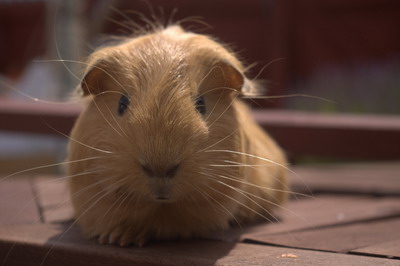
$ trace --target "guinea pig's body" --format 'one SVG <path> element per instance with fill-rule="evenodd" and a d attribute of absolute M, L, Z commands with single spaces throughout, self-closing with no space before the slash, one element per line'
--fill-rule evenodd
<path fill-rule="evenodd" d="M 284 202 L 287 192 L 284 155 L 275 143 L 252 119 L 247 107 L 237 98 L 240 93 L 253 90 L 252 83 L 245 78 L 242 65 L 227 49 L 205 36 L 186 32 L 176 25 L 165 29 L 127 40 L 118 45 L 100 49 L 90 57 L 85 77 L 81 85 L 84 95 L 87 99 L 87 107 L 78 119 L 71 134 L 69 157 L 70 190 L 78 224 L 88 237 L 98 237 L 101 243 L 137 244 L 141 245 L 150 239 L 163 239 L 205 236 L 213 231 L 227 229 L 231 223 L 240 223 L 273 216 L 270 211 Z"/>

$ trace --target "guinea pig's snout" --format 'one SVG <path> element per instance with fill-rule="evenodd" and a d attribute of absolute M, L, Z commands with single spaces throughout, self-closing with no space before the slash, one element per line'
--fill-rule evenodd
<path fill-rule="evenodd" d="M 179 169 L 179 164 L 174 165 L 170 167 L 153 167 L 155 168 L 142 164 L 141 164 L 143 171 L 148 177 L 163 178 L 172 178 L 175 176 Z"/>

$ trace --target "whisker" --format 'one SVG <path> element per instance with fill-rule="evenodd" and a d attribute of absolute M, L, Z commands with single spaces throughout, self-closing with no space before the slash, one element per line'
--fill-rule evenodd
<path fill-rule="evenodd" d="M 292 172 L 288 167 L 282 164 L 276 162 L 272 160 L 259 156 L 242 152 L 231 150 L 207 150 L 203 152 L 209 153 L 207 152 L 222 152 L 231 153 L 235 154 L 242 155 L 253 158 L 268 162 L 275 165 L 279 166 L 287 170 Z"/>
<path fill-rule="evenodd" d="M 89 63 L 75 60 L 66 59 L 62 59 L 60 55 L 59 54 L 60 59 L 56 59 L 38 60 L 34 60 L 34 62 L 43 62 L 47 63 L 52 62 L 57 62 L 62 63 L 66 68 L 66 64 L 64 63 L 74 63 L 84 65 L 87 67 L 92 66 Z M 128 96 L 129 94 L 129 93 L 123 85 L 109 72 L 105 69 L 96 65 L 94 65 L 93 64 L 92 69 L 97 69 L 101 71 L 114 81 Z M 82 79 L 73 74 L 73 75 L 78 81 L 82 81 Z M 87 84 L 84 80 L 83 82 L 87 85 Z"/>
<path fill-rule="evenodd" d="M 104 220 L 106 217 L 116 204 L 118 204 L 119 205 L 115 208 L 113 213 L 110 219 L 112 221 L 117 212 L 117 211 L 123 204 L 125 200 L 129 198 L 130 194 L 127 192 L 125 192 L 116 199 L 114 201 L 108 209 L 109 210 L 105 211 L 103 215 L 99 220 L 100 221 Z M 124 184 L 122 183 L 126 182 L 126 179 L 121 179 L 114 183 L 113 186 L 108 188 L 112 193 L 116 191 L 121 185 L 119 184 Z M 100 222 L 96 224 L 99 225 L 100 223 Z M 113 188 L 115 187 L 116 189 Z"/>
<path fill-rule="evenodd" d="M 261 69 L 257 74 L 252 80 L 254 80 L 258 79 L 260 75 L 261 75 L 263 71 L 271 65 L 276 62 L 285 60 L 285 58 L 277 58 L 273 60 L 272 60 L 264 66 Z"/>
<path fill-rule="evenodd" d="M 207 165 L 210 167 L 225 168 L 236 168 L 234 167 L 240 168 L 245 167 L 253 169 L 257 171 L 260 171 L 264 173 L 265 174 L 269 175 L 270 178 L 273 178 L 282 185 L 285 185 L 285 182 L 275 176 L 271 175 L 269 170 L 264 168 L 270 166 L 274 166 L 276 165 L 271 163 L 265 164 L 247 164 L 233 161 L 227 160 L 222 160 L 220 161 L 227 163 L 231 163 L 229 164 L 211 164 Z M 297 196 L 295 195 L 294 195 L 295 197 Z"/>
<path fill-rule="evenodd" d="M 14 249 L 17 244 L 17 241 L 14 241 L 14 242 L 7 252 L 3 260 L 2 265 L 3 266 L 7 265 L 6 264 L 6 260 L 7 262 L 8 258 Z"/>
<path fill-rule="evenodd" d="M 257 95 L 246 95 L 242 96 L 242 98 L 247 99 L 279 99 L 284 98 L 301 97 L 310 98 L 325 101 L 333 104 L 337 104 L 337 102 L 321 97 L 312 95 L 302 94 L 290 94 L 288 95 L 273 95 L 269 96 Z"/>
<path fill-rule="evenodd" d="M 209 128 L 211 128 L 228 110 L 233 104 L 238 97 L 238 95 L 235 95 L 230 103 L 218 117 L 209 125 Z"/>
<path fill-rule="evenodd" d="M 204 119 L 206 121 L 208 121 L 211 116 L 215 110 L 223 95 L 223 94 L 222 90 L 218 98 L 218 99 L 209 113 Z"/>
<path fill-rule="evenodd" d="M 122 92 L 118 91 L 112 91 L 108 90 L 106 91 L 102 91 L 95 95 L 96 96 L 98 96 L 109 93 L 113 93 L 118 94 L 122 96 L 122 95 L 126 95 Z"/>
<path fill-rule="evenodd" d="M 259 156 L 242 152 L 230 150 L 207 150 L 203 152 L 224 152 L 236 154 L 246 156 L 264 161 L 269 162 L 276 165 L 281 167 L 289 172 L 298 178 L 305 186 L 312 196 L 313 194 L 312 192 L 302 178 L 296 173 L 292 170 L 286 166 L 284 165 L 269 159 Z"/>
<path fill-rule="evenodd" d="M 43 120 L 44 123 L 50 128 L 59 134 L 65 137 L 71 141 L 72 141 L 90 149 L 104 153 L 109 154 L 113 154 L 113 152 L 105 150 L 91 146 L 75 139 L 70 136 L 69 136 L 58 130 L 49 124 L 45 121 Z"/>
<path fill-rule="evenodd" d="M 218 91 L 222 89 L 225 90 L 229 90 L 233 92 L 237 92 L 238 91 L 234 89 L 229 87 L 219 86 L 221 87 L 215 87 L 204 92 L 198 95 L 200 96 L 204 96 L 206 94 L 214 91 Z"/>
<path fill-rule="evenodd" d="M 283 190 L 277 191 L 275 191 L 280 189 L 274 189 L 272 188 L 259 185 L 258 186 L 258 187 L 254 184 L 246 180 L 244 180 L 236 176 L 228 175 L 221 175 L 218 173 L 210 172 L 214 175 L 213 177 L 217 178 L 221 178 L 223 179 L 232 181 L 253 187 L 256 187 L 261 189 L 265 191 L 265 190 L 275 192 L 288 193 L 288 191 L 287 190 Z M 269 195 L 275 200 L 278 201 L 277 196 L 278 198 L 278 195 L 272 194 Z M 208 172 L 213 169 L 204 169 Z M 286 185 L 282 182 L 279 183 L 284 186 Z M 296 195 L 294 195 L 296 198 L 297 199 Z M 277 180 L 280 181 L 280 179 Z"/>
<path fill-rule="evenodd" d="M 57 28 L 56 30 L 57 21 L 58 9 L 57 7 L 54 12 L 54 19 L 53 30 L 54 42 L 56 50 L 57 55 L 59 59 L 63 59 L 62 58 L 58 44 L 56 36 L 57 36 L 56 32 Z M 70 73 L 72 77 L 73 77 L 77 80 L 80 81 L 80 78 L 69 68 L 65 62 L 66 61 L 60 61 L 65 69 L 66 69 L 68 73 Z"/>
<path fill-rule="evenodd" d="M 208 179 L 216 182 L 234 190 L 241 194 L 247 198 L 252 202 L 255 204 L 270 216 L 274 218 L 277 222 L 279 222 L 272 214 L 272 213 L 255 201 L 248 196 L 247 197 L 246 193 L 252 195 L 252 194 L 241 189 L 237 188 L 234 187 L 225 183 L 220 180 L 216 180 L 212 178 L 213 176 L 206 173 L 202 173 L 202 174 L 207 176 Z M 266 200 L 267 203 L 273 203 L 270 201 Z M 255 213 L 259 215 L 260 215 L 259 213 L 254 210 Z M 271 220 L 267 218 L 266 220 L 268 221 L 272 221 Z M 247 206 L 249 210 L 251 208 Z M 263 217 L 264 219 L 264 216 L 260 216 Z M 243 205 L 245 205 L 244 203 Z M 276 205 L 278 205 L 277 203 Z"/>
<path fill-rule="evenodd" d="M 116 119 L 113 112 L 110 109 L 105 103 L 104 99 L 102 98 L 101 98 L 109 113 L 114 122 L 116 123 L 120 130 L 121 130 L 122 134 L 121 134 L 115 127 L 113 127 L 111 123 L 107 120 L 103 114 L 101 114 L 105 119 L 113 130 L 120 136 L 123 137 L 122 135 L 123 134 L 127 139 L 129 139 L 125 132 L 124 131 L 121 126 Z"/>
<path fill-rule="evenodd" d="M 288 194 L 300 196 L 314 199 L 316 197 L 310 195 L 292 191 L 288 190 L 277 189 L 269 187 L 257 185 L 246 181 L 239 178 L 225 175 L 221 175 L 213 173 L 214 176 L 215 174 L 215 177 L 218 177 L 232 181 L 234 181 L 246 185 L 266 190 L 277 192 L 288 193 Z M 209 170 L 210 169 L 204 168 L 201 169 L 205 170 Z M 206 172 L 199 172 L 204 174 Z"/>
<path fill-rule="evenodd" d="M 104 193 L 103 195 L 102 195 L 95 201 L 78 217 L 73 221 L 69 227 L 57 238 L 56 242 L 59 242 L 73 226 L 77 223 L 79 219 L 91 209 L 96 204 L 101 200 L 108 196 L 109 193 L 110 195 L 110 191 L 108 191 L 105 193 L 103 192 L 105 191 L 101 191 L 97 193 L 88 200 L 90 200 L 102 193 Z M 40 264 L 41 265 L 43 265 L 45 261 L 50 254 L 53 250 L 55 246 L 54 244 L 53 246 L 51 246 L 43 258 Z"/>
<path fill-rule="evenodd" d="M 253 164 L 255 165 L 243 164 L 238 162 L 227 160 L 223 160 L 221 161 L 234 164 L 236 165 L 216 165 L 216 167 L 230 167 L 228 166 L 237 167 L 247 167 L 253 169 L 257 171 L 260 171 L 264 173 L 269 175 L 270 177 L 275 179 L 279 184 L 285 186 L 285 182 L 280 179 L 275 177 L 275 176 L 270 175 L 270 171 L 269 173 L 268 169 L 265 169 L 266 166 L 274 166 L 274 164 L 258 164 L 260 165 Z M 296 194 L 291 194 L 297 199 L 298 199 Z"/>
<path fill-rule="evenodd" d="M 52 178 L 52 179 L 42 183 L 46 184 L 52 183 L 54 182 L 58 182 L 59 180 L 89 174 L 102 172 L 98 170 L 94 171 L 93 171 L 81 173 L 73 175 L 65 176 L 56 178 Z M 34 197 L 23 206 L 20 209 L 15 215 L 15 219 L 24 212 L 26 208 L 28 208 L 32 201 L 36 201 L 40 198 L 41 194 L 42 193 L 37 193 L 36 189 L 34 192 Z M 64 200 L 56 206 L 54 210 L 48 212 L 47 215 L 49 215 L 54 212 L 57 208 L 68 202 L 69 202 L 69 198 L 65 200 Z M 4 196 L 6 197 L 10 197 L 24 191 L 26 189 L 22 189 L 24 190 L 13 191 L 14 193 Z M 45 218 L 43 214 L 40 214 L 37 222 L 43 222 L 44 218 Z M 32 187 L 28 188 L 32 190 Z"/>
<path fill-rule="evenodd" d="M 270 216 L 277 222 L 280 223 L 280 221 L 269 211 L 264 207 L 262 206 L 257 202 L 248 196 L 249 195 L 253 195 L 250 193 L 245 191 L 238 188 L 236 188 L 227 184 L 226 183 L 219 180 L 216 182 L 234 190 L 244 196 L 249 200 L 252 202 L 262 210 L 268 214 Z M 265 219 L 270 222 L 272 222 L 269 218 Z M 266 200 L 266 202 L 271 203 L 271 202 Z M 264 218 L 267 216 L 260 216 Z M 257 212 L 255 213 L 259 215 L 259 213 Z M 249 207 L 248 209 L 253 209 Z"/>
<path fill-rule="evenodd" d="M 250 164 L 242 163 L 234 161 L 228 160 L 219 160 L 225 163 L 230 163 L 228 164 L 221 164 L 220 166 L 224 167 L 225 166 L 244 166 L 248 167 L 263 166 L 274 166 L 276 165 L 271 163 L 259 164 Z M 218 166 L 220 165 L 216 165 L 214 166 Z"/>
<path fill-rule="evenodd" d="M 191 183 L 187 182 L 186 181 L 185 185 L 191 188 L 200 194 L 207 202 L 211 207 L 216 215 L 220 215 L 217 208 L 211 201 L 209 197 L 207 197 L 207 194 L 206 194 L 199 188 Z M 202 210 L 201 206 L 199 204 L 197 199 L 195 198 L 193 193 L 191 193 L 188 195 L 191 199 L 191 203 L 192 201 L 196 206 L 198 210 Z M 202 223 L 206 223 L 204 222 L 206 221 L 204 216 L 200 216 Z"/>
<path fill-rule="evenodd" d="M 74 101 L 63 101 L 65 102 L 57 101 L 50 101 L 41 99 L 34 97 L 33 97 L 22 91 L 17 89 L 10 85 L 0 80 L 0 84 L 1 84 L 6 87 L 23 96 L 35 102 L 47 104 L 66 105 L 72 105 L 82 101 L 82 99 L 81 99 Z"/>
<path fill-rule="evenodd" d="M 265 166 L 271 166 L 274 164 L 243 164 L 239 163 L 234 165 L 230 164 L 210 164 L 207 166 L 218 167 L 248 167 Z"/>
<path fill-rule="evenodd" d="M 210 186 L 209 185 L 209 189 L 210 189 L 227 198 L 235 202 L 241 206 L 255 213 L 261 217 L 268 221 L 271 221 L 266 216 L 249 207 L 240 201 L 236 199 L 235 198 L 225 194 L 216 189 L 215 189 Z M 222 181 L 221 183 L 223 183 Z"/>
<path fill-rule="evenodd" d="M 77 176 L 81 176 L 82 175 L 96 173 L 104 171 L 101 169 L 95 169 L 97 170 L 92 170 L 88 172 L 85 172 L 71 175 L 58 177 L 53 178 L 49 178 L 49 180 L 43 182 L 43 184 L 49 184 L 60 181 L 61 180 L 66 179 Z M 16 195 L 21 192 L 22 192 L 27 189 L 22 189 L 20 190 L 12 191 L 12 193 L 6 195 L 5 197 L 11 197 Z M 38 197 L 34 197 L 35 200 Z M 4 196 L 3 194 L 2 196 Z"/>
<path fill-rule="evenodd" d="M 274 206 L 292 214 L 298 218 L 299 218 L 305 222 L 311 227 L 314 228 L 314 225 L 311 223 L 305 218 L 293 211 L 285 207 L 280 204 L 278 204 L 268 200 L 256 195 L 254 195 L 251 193 L 244 190 L 242 190 L 242 192 L 256 198 Z M 289 233 L 289 231 L 286 232 Z"/>
<path fill-rule="evenodd" d="M 228 186 L 233 189 L 238 191 L 238 193 L 240 189 L 241 192 L 265 202 L 280 209 L 290 213 L 299 218 L 309 225 L 309 226 L 314 227 L 314 225 L 309 221 L 305 218 L 290 209 L 287 208 L 283 206 L 282 205 L 266 199 L 257 195 L 255 195 L 245 190 L 231 186 L 219 180 L 215 180 L 211 178 L 217 178 L 219 177 L 233 181 L 241 182 L 243 180 L 239 180 L 235 178 L 230 178 L 225 176 L 205 173 L 206 172 L 200 172 L 200 174 L 206 175 L 209 180 L 215 181 L 219 183 L 222 182 L 224 186 L 225 185 Z M 271 190 L 279 192 L 287 193 L 296 194 L 300 196 L 304 196 L 313 199 L 315 199 L 315 197 L 305 194 L 288 191 L 284 190 L 272 189 Z M 244 182 L 245 185 L 248 185 L 258 187 L 262 189 L 270 189 L 265 187 L 255 185 L 255 184 Z M 272 214 L 263 208 L 263 210 L 276 219 Z M 289 233 L 288 230 L 287 233 Z"/>
<path fill-rule="evenodd" d="M 121 136 L 121 133 L 117 130 L 115 129 L 111 123 L 106 117 L 104 113 L 99 106 L 96 101 L 97 100 L 95 99 L 99 97 L 94 97 L 92 101 L 96 108 L 99 113 L 104 120 L 117 134 Z M 99 98 L 103 101 L 104 102 L 103 98 Z M 112 114 L 111 117 L 114 117 Z M 97 94 L 96 96 L 98 96 Z"/>
<path fill-rule="evenodd" d="M 235 130 L 228 135 L 218 141 L 207 147 L 203 149 L 196 152 L 196 153 L 200 153 L 205 151 L 206 150 L 211 149 L 209 148 L 213 147 L 218 144 L 232 136 L 240 129 L 238 128 L 235 129 Z"/>
<path fill-rule="evenodd" d="M 115 202 L 120 202 L 114 212 L 110 219 L 110 221 L 114 220 L 114 216 L 115 216 L 119 208 L 121 208 L 125 201 L 128 199 L 133 198 L 131 197 L 132 195 L 128 193 L 130 192 L 126 192 L 120 196 Z M 122 196 L 123 198 L 121 201 Z M 110 209 L 112 207 L 111 205 Z M 137 200 L 138 202 L 138 199 Z M 135 210 L 136 212 L 136 209 Z M 136 216 L 136 213 L 135 214 Z M 105 215 L 104 216 L 105 218 Z"/>
<path fill-rule="evenodd" d="M 109 181 L 113 179 L 113 177 L 106 177 L 108 178 L 103 178 L 77 191 L 70 194 L 71 198 L 75 196 L 77 196 L 101 184 Z M 87 201 L 89 201 L 95 197 L 96 197 L 97 194 L 96 194 Z"/>
<path fill-rule="evenodd" d="M 46 168 L 51 167 L 59 166 L 62 165 L 66 165 L 71 163 L 75 163 L 85 161 L 97 159 L 106 158 L 108 157 L 103 157 L 95 156 L 97 157 L 92 157 L 81 159 L 58 163 L 50 164 L 47 165 L 34 167 L 16 172 L 1 178 L 0 181 L 1 182 L 2 182 L 11 177 L 20 174 L 32 171 Z"/>
<path fill-rule="evenodd" d="M 210 74 L 217 68 L 218 68 L 222 71 L 220 67 L 215 66 L 214 65 L 200 81 L 198 86 L 197 91 L 199 91 L 199 89 L 202 85 L 203 83 Z M 210 112 L 210 114 L 205 118 L 206 122 L 210 116 L 213 112 L 221 98 L 222 94 L 223 93 L 221 93 L 219 98 L 216 103 L 213 107 L 213 108 Z M 216 88 L 208 90 L 207 91 L 203 93 L 198 95 L 199 97 L 204 95 L 210 92 L 218 89 L 219 88 Z"/>
<path fill-rule="evenodd" d="M 200 190 L 202 189 L 197 188 L 197 191 L 207 199 L 207 198 L 212 200 L 220 206 L 223 210 L 226 213 L 232 217 L 232 218 L 242 231 L 244 230 L 241 224 L 234 214 L 230 211 L 221 203 L 213 197 L 208 193 L 204 191 Z M 213 189 L 209 186 L 205 185 L 207 189 Z M 215 205 L 211 203 L 211 202 L 209 202 L 211 206 L 215 207 L 213 206 Z"/>

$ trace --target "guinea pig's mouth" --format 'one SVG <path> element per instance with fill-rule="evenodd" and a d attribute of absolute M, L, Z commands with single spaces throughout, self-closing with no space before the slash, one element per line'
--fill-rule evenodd
<path fill-rule="evenodd" d="M 159 196 L 157 195 L 153 198 L 157 201 L 166 202 L 166 201 L 170 201 L 172 199 L 168 196 Z"/>
<path fill-rule="evenodd" d="M 156 203 L 167 204 L 175 202 L 171 197 L 167 196 L 154 196 L 154 199 L 153 199 Z"/>
<path fill-rule="evenodd" d="M 173 201 L 172 195 L 171 194 L 170 189 L 169 189 L 165 187 L 159 187 L 153 191 L 153 199 L 158 202 L 164 203 L 168 203 Z"/>

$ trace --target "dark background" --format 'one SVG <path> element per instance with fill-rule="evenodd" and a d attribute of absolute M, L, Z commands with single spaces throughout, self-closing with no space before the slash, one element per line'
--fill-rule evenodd
<path fill-rule="evenodd" d="M 26 66 L 35 58 L 55 59 L 54 49 L 55 43 L 67 49 L 72 38 L 78 40 L 83 48 L 76 55 L 69 53 L 61 55 L 63 59 L 82 60 L 100 41 L 106 34 L 119 35 L 127 32 L 119 23 L 127 21 L 126 16 L 138 23 L 142 23 L 139 15 L 130 11 L 136 11 L 151 18 L 152 14 L 168 19 L 172 14 L 175 21 L 194 16 L 198 17 L 210 26 L 194 22 L 187 22 L 182 25 L 199 32 L 211 35 L 234 48 L 247 65 L 256 64 L 248 73 L 250 78 L 258 77 L 267 81 L 268 95 L 308 94 L 314 96 L 324 97 L 335 102 L 334 104 L 325 101 L 301 97 L 257 101 L 259 105 L 266 107 L 299 109 L 328 112 L 345 112 L 399 114 L 400 110 L 400 17 L 400 1 L 394 0 L 217 0 L 187 1 L 183 0 L 113 1 L 89 0 L 91 1 L 1 1 L 0 6 L 0 74 L 11 80 L 17 80 L 23 76 Z M 54 31 L 60 32 L 69 26 L 76 17 L 75 28 L 85 31 L 75 36 L 73 30 L 56 35 Z M 75 81 L 64 82 L 66 86 L 73 87 Z M 63 27 L 64 16 L 70 17 Z"/>

